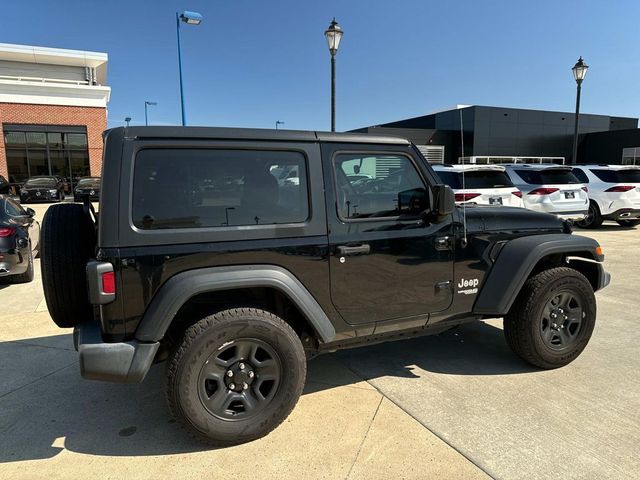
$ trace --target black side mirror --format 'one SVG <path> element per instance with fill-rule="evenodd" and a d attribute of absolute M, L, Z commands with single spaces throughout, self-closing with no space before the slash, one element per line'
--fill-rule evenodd
<path fill-rule="evenodd" d="M 26 210 L 27 216 L 32 217 L 34 217 L 36 213 L 32 208 L 26 208 Z"/>
<path fill-rule="evenodd" d="M 442 184 L 438 184 L 431 187 L 433 198 L 433 204 L 432 213 L 438 217 L 442 217 L 450 215 L 455 210 L 455 194 L 450 186 Z"/>

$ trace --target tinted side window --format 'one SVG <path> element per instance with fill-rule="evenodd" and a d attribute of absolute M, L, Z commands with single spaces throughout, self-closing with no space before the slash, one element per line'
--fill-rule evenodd
<path fill-rule="evenodd" d="M 458 189 L 462 188 L 461 185 L 461 178 L 457 172 L 449 172 L 438 170 L 436 170 L 436 173 L 443 183 L 449 186 L 453 189 Z"/>
<path fill-rule="evenodd" d="M 465 189 L 500 188 L 513 187 L 513 184 L 505 172 L 499 171 L 491 171 L 486 170 L 482 171 L 473 171 L 465 172 Z"/>
<path fill-rule="evenodd" d="M 340 219 L 354 219 L 388 217 L 397 217 L 404 214 L 415 215 L 426 209 L 426 190 L 423 182 L 410 159 L 406 156 L 379 154 L 338 154 L 334 161 L 337 192 L 337 206 Z"/>
<path fill-rule="evenodd" d="M 26 215 L 26 211 L 23 210 L 21 206 L 14 201 L 6 197 L 5 204 L 5 212 L 10 216 L 22 216 Z"/>
<path fill-rule="evenodd" d="M 169 229 L 295 223 L 304 222 L 309 216 L 306 159 L 301 153 L 285 151 L 221 150 L 211 149 L 147 149 L 139 152 L 135 160 L 132 215 L 134 225 L 141 229 Z"/>

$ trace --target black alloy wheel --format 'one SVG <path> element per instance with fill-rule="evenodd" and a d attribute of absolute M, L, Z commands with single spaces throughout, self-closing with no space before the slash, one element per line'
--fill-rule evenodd
<path fill-rule="evenodd" d="M 562 351 L 572 348 L 576 343 L 579 335 L 583 320 L 586 315 L 582 307 L 580 299 L 575 295 L 570 292 L 562 292 L 550 299 L 544 307 L 540 326 L 542 338 L 546 346 L 555 351 Z"/>
<path fill-rule="evenodd" d="M 594 201 L 590 201 L 588 210 L 586 215 L 584 219 L 574 223 L 581 228 L 598 228 L 603 222 L 603 220 L 598 206 Z"/>
<path fill-rule="evenodd" d="M 264 341 L 254 338 L 241 338 L 220 348 L 207 359 L 201 369 L 198 382 L 199 386 L 198 392 L 200 400 L 207 411 L 218 418 L 226 420 L 246 419 L 265 409 L 273 399 L 280 384 L 283 373 L 281 362 L 275 350 Z"/>

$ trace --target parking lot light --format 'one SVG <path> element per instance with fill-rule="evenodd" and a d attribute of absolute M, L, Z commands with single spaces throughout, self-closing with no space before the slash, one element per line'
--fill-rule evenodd
<path fill-rule="evenodd" d="M 334 18 L 333 19 L 329 27 L 325 32 L 325 36 L 327 40 L 328 46 L 331 56 L 331 131 L 335 133 L 335 58 L 344 32 L 343 31 Z"/>
<path fill-rule="evenodd" d="M 577 163 L 577 153 L 578 135 L 579 113 L 580 103 L 581 85 L 585 77 L 589 67 L 584 62 L 583 58 L 580 55 L 579 59 L 572 68 L 572 72 L 577 85 L 576 105 L 576 109 L 574 125 L 574 131 L 573 152 L 571 160 L 573 164 Z"/>
<path fill-rule="evenodd" d="M 145 126 L 149 125 L 148 124 L 148 106 L 156 106 L 157 104 L 157 102 L 147 101 L 144 102 L 145 112 Z"/>
<path fill-rule="evenodd" d="M 176 12 L 177 38 L 178 55 L 179 77 L 180 90 L 181 110 L 181 117 L 182 125 L 186 126 L 186 119 L 184 99 L 183 79 L 182 68 L 181 53 L 180 30 L 180 24 L 183 22 L 189 25 L 198 25 L 203 21 L 203 16 L 199 13 L 191 11 L 185 11 L 181 13 Z"/>

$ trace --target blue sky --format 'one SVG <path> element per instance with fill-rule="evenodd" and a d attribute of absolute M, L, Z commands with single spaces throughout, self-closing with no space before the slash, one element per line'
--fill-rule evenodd
<path fill-rule="evenodd" d="M 569 69 L 581 54 L 591 67 L 583 87 L 582 112 L 640 117 L 640 4 L 637 0 L 613 1 L 435 1 L 422 0 L 368 1 L 326 0 L 319 2 L 300 0 L 196 0 L 182 1 L 102 0 L 30 0 L 0 16 L 0 42 L 100 51 L 109 53 L 108 81 L 112 88 L 108 126 L 122 125 L 125 116 L 132 115 L 134 124 L 144 122 L 144 99 L 159 102 L 149 113 L 151 124 L 179 124 L 180 116 L 174 12 L 188 9 L 204 14 L 201 26 L 183 28 L 183 58 L 188 124 L 273 128 L 276 120 L 285 121 L 284 129 L 329 129 L 329 55 L 323 33 L 334 15 L 345 31 L 337 60 L 337 130 L 344 130 L 416 116 L 459 103 L 573 111 L 576 88 Z"/>

